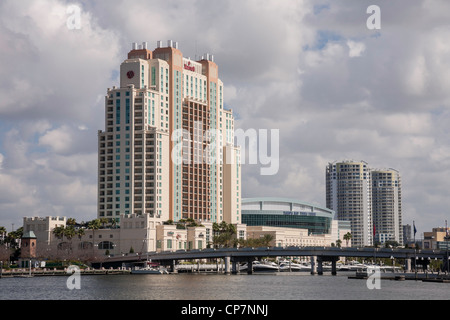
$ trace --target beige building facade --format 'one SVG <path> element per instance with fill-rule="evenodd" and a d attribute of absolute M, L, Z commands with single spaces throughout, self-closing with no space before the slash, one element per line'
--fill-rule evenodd
<path fill-rule="evenodd" d="M 234 120 L 232 111 L 224 108 L 223 82 L 219 79 L 218 67 L 212 55 L 206 53 L 198 62 L 183 56 L 176 42 L 169 40 L 165 47 L 160 40 L 153 51 L 149 50 L 145 42 L 140 45 L 134 44 L 120 68 L 120 86 L 108 90 L 105 99 L 105 130 L 98 133 L 99 146 L 98 181 L 98 217 L 113 220 L 119 225 L 121 215 L 136 214 L 147 214 L 162 221 L 191 218 L 203 222 L 238 222 L 240 195 L 240 163 L 230 168 L 224 157 L 231 149 L 234 153 L 232 159 L 237 160 L 240 147 L 235 147 L 233 138 Z M 223 203 L 233 203 L 229 207 Z"/>
<path fill-rule="evenodd" d="M 23 222 L 24 233 L 32 232 L 36 235 L 37 247 L 37 256 L 44 257 L 57 256 L 67 258 L 73 257 L 82 258 L 97 258 L 106 255 L 133 254 L 151 252 L 202 249 L 212 247 L 214 234 L 212 222 L 206 222 L 194 227 L 180 223 L 166 224 L 159 219 L 148 214 L 130 214 L 121 216 L 121 225 L 117 228 L 102 228 L 94 230 L 83 228 L 84 232 L 81 236 L 75 235 L 70 239 L 66 237 L 58 238 L 52 231 L 57 227 L 66 227 L 66 217 L 47 217 L 43 218 L 35 217 L 24 217 Z M 237 238 L 246 239 L 247 233 L 246 226 L 241 224 L 235 224 Z"/>
<path fill-rule="evenodd" d="M 252 238 L 256 239 L 265 237 L 263 235 L 269 235 L 273 238 L 269 246 L 284 247 L 294 246 L 297 247 L 307 247 L 312 246 L 329 247 L 336 244 L 336 240 L 341 239 L 341 247 L 351 246 L 351 242 L 347 243 L 343 237 L 345 230 L 341 230 L 341 234 L 338 239 L 334 238 L 335 232 L 328 234 L 309 234 L 307 229 L 277 227 L 257 226 L 247 226 L 247 238 Z M 337 224 L 333 224 L 333 228 L 337 227 Z"/>
<path fill-rule="evenodd" d="M 436 227 L 438 228 L 433 228 L 431 232 L 424 232 L 423 234 L 424 238 L 422 243 L 422 247 L 425 249 L 444 249 L 446 250 L 450 243 L 450 239 L 446 239 L 447 234 L 450 233 L 450 228 L 442 227 Z"/>

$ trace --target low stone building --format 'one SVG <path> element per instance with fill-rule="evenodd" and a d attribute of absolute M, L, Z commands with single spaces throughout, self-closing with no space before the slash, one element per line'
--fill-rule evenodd
<path fill-rule="evenodd" d="M 121 226 L 116 228 L 83 229 L 84 233 L 80 235 L 75 235 L 69 239 L 63 236 L 59 238 L 53 233 L 54 227 L 66 227 L 67 219 L 63 217 L 36 217 L 30 218 L 25 216 L 23 223 L 24 232 L 35 232 L 37 240 L 36 256 L 47 258 L 80 258 L 94 261 L 107 254 L 113 255 L 137 253 L 199 249 L 204 249 L 213 245 L 213 222 L 202 222 L 197 226 L 191 226 L 180 223 L 176 224 L 166 224 L 160 219 L 147 214 L 138 215 L 134 214 L 121 215 Z M 237 237 L 245 240 L 246 234 L 245 225 L 236 224 Z"/>

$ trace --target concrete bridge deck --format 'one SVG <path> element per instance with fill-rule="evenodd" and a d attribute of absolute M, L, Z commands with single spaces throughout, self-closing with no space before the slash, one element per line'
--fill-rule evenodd
<path fill-rule="evenodd" d="M 303 257 L 307 256 L 311 257 L 312 274 L 317 271 L 320 275 L 322 268 L 322 262 L 329 261 L 332 263 L 333 274 L 336 274 L 336 262 L 341 257 L 370 258 L 377 259 L 381 258 L 398 259 L 404 259 L 406 263 L 405 269 L 410 270 L 412 265 L 421 265 L 426 266 L 432 260 L 436 259 L 445 261 L 447 257 L 446 251 L 434 250 L 397 249 L 385 248 L 357 248 L 319 247 L 261 247 L 257 248 L 227 248 L 195 250 L 183 250 L 159 252 L 153 252 L 113 256 L 108 258 L 100 263 L 105 267 L 119 267 L 123 264 L 129 264 L 149 259 L 153 262 L 157 262 L 163 265 L 174 266 L 177 261 L 184 260 L 207 259 L 224 259 L 226 265 L 225 272 L 228 272 L 231 263 L 234 271 L 237 263 L 246 262 L 250 262 L 257 258 L 268 257 Z"/>

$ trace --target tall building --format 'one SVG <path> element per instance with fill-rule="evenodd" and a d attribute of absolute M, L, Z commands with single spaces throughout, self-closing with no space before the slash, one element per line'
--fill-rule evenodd
<path fill-rule="evenodd" d="M 394 241 L 402 245 L 403 243 L 402 209 L 401 192 L 401 178 L 399 172 L 393 169 L 377 170 L 371 170 L 372 188 L 372 207 L 373 221 L 375 233 L 375 241 L 382 244 L 388 241 Z"/>
<path fill-rule="evenodd" d="M 340 162 L 329 163 L 326 169 L 326 207 L 335 211 L 337 220 L 345 220 L 350 222 L 353 246 L 369 246 L 373 244 L 372 202 L 371 180 L 370 171 L 367 163 L 363 161 L 358 162 L 354 161 L 344 161 Z"/>
<path fill-rule="evenodd" d="M 181 219 L 192 218 L 196 220 L 219 222 L 223 221 L 240 223 L 240 148 L 234 145 L 234 119 L 231 110 L 224 109 L 223 84 L 219 78 L 218 67 L 212 55 L 206 53 L 198 62 L 184 57 L 176 42 L 169 40 L 165 48 L 160 40 L 153 51 L 147 49 L 147 42 L 140 45 L 133 43 L 132 49 L 120 68 L 120 87 L 108 89 L 105 99 L 105 131 L 99 131 L 98 136 L 99 159 L 98 164 L 98 217 L 105 217 L 120 222 L 120 214 L 147 214 L 160 219 L 177 221 Z"/>
<path fill-rule="evenodd" d="M 413 242 L 412 235 L 411 237 L 412 232 L 411 225 L 407 224 L 405 225 L 403 225 L 403 243 L 404 245 L 408 245 L 412 243 Z"/>
<path fill-rule="evenodd" d="M 337 219 L 349 221 L 351 226 L 352 242 L 353 246 L 371 246 L 375 243 L 383 244 L 388 241 L 394 241 L 403 245 L 402 207 L 401 194 L 401 178 L 399 172 L 394 169 L 371 169 L 365 161 L 343 161 L 328 164 L 326 168 L 326 198 L 327 208 L 335 210 Z"/>

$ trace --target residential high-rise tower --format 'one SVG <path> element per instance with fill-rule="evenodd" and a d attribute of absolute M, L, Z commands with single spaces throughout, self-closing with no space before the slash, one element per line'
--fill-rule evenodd
<path fill-rule="evenodd" d="M 401 180 L 399 172 L 393 169 L 382 170 L 369 168 L 368 164 L 363 161 L 343 161 L 328 164 L 326 168 L 326 202 L 327 208 L 334 210 L 338 220 L 350 221 L 353 246 L 371 246 L 375 243 L 383 244 L 388 241 L 394 241 L 399 244 L 403 244 L 401 189 Z"/>
<path fill-rule="evenodd" d="M 373 244 L 372 221 L 372 202 L 371 181 L 369 168 L 367 163 L 363 161 L 345 161 L 341 162 L 329 163 L 326 169 L 326 207 L 335 211 L 337 220 L 345 220 L 350 221 L 352 238 L 352 246 L 369 246 Z"/>
<path fill-rule="evenodd" d="M 403 241 L 402 211 L 401 192 L 401 178 L 399 172 L 393 169 L 389 169 L 381 170 L 375 169 L 371 171 L 372 187 L 372 207 L 373 221 L 375 233 L 375 241 L 382 244 L 388 241 L 392 241 L 402 245 Z"/>

